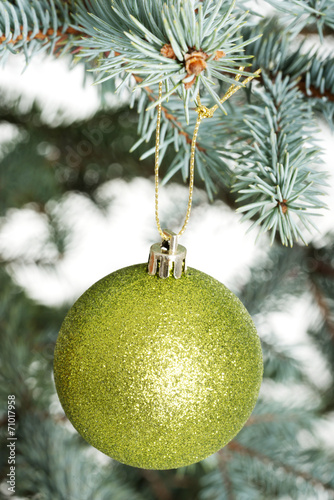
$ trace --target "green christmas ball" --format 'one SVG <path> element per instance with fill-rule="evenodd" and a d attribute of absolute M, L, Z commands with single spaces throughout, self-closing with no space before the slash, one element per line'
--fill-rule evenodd
<path fill-rule="evenodd" d="M 171 469 L 197 462 L 219 450 L 235 436 L 249 417 L 258 397 L 263 369 L 261 346 L 252 319 L 238 298 L 222 284 L 208 275 L 191 268 L 179 279 L 171 278 L 163 279 L 147 274 L 147 264 L 140 264 L 116 271 L 97 282 L 80 297 L 70 310 L 63 323 L 55 348 L 54 368 L 55 382 L 60 401 L 69 420 L 86 441 L 107 455 L 125 464 L 146 469 Z"/>

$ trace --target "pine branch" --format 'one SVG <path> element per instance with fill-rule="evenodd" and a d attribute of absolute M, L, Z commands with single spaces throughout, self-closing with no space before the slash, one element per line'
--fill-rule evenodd
<path fill-rule="evenodd" d="M 9 54 L 23 52 L 28 62 L 33 55 L 48 50 L 50 54 L 60 55 L 69 51 L 72 47 L 72 42 L 80 36 L 80 31 L 71 26 L 71 17 L 75 9 L 75 3 L 71 0 L 67 3 L 60 0 L 17 0 L 16 2 L 2 1 L 0 4 L 0 61 L 5 61 Z"/>
<path fill-rule="evenodd" d="M 333 310 L 334 298 L 334 290 L 333 283 L 334 271 L 331 263 L 333 251 L 332 235 L 328 235 L 322 247 L 310 245 L 308 249 L 297 246 L 289 251 L 276 245 L 269 252 L 265 261 L 261 260 L 252 270 L 248 282 L 236 293 L 240 298 L 252 315 L 263 315 L 271 311 L 287 311 L 288 305 L 298 297 L 302 297 L 304 293 L 310 294 L 315 308 L 310 319 L 310 325 L 305 327 L 315 347 L 323 357 L 324 363 L 332 377 L 325 389 L 321 387 L 320 392 L 322 400 L 319 410 L 323 415 L 333 410 L 334 404 L 333 382 L 334 378 L 334 344 L 333 340 L 334 322 Z M 294 380 L 304 384 L 311 389 L 314 394 L 319 394 L 319 388 L 312 378 L 306 376 L 302 366 L 296 362 L 295 357 L 291 349 L 282 348 L 279 341 L 269 332 L 262 340 L 262 345 L 264 361 L 264 378 L 269 377 L 277 382 L 290 383 Z"/>
<path fill-rule="evenodd" d="M 315 111 L 325 117 L 332 129 L 334 129 L 334 74 L 333 70 L 334 62 L 334 57 L 320 57 L 315 53 L 310 59 L 309 68 L 305 75 L 305 86 L 303 86 L 303 81 L 300 82 L 305 89 L 306 94 L 312 105 Z"/>
<path fill-rule="evenodd" d="M 247 500 L 265 500 L 269 498 L 277 498 L 286 495 L 290 497 L 313 498 L 320 488 L 324 491 L 328 491 L 331 499 L 334 491 L 334 479 L 329 462 L 331 458 L 320 450 L 319 442 L 312 432 L 316 415 L 308 410 L 304 406 L 289 408 L 280 402 L 274 402 L 270 394 L 278 388 L 272 384 L 268 393 L 268 401 L 260 398 L 248 422 L 235 439 L 216 455 L 217 462 L 209 461 L 207 474 L 201 479 L 202 488 L 200 498 L 204 500 L 227 500 L 231 498 L 247 498 Z M 298 436 L 302 428 L 306 441 L 308 434 L 315 444 L 313 448 L 305 448 Z M 310 467 L 310 460 L 314 466 Z M 222 465 L 226 470 L 222 472 Z M 229 475 L 226 479 L 225 472 Z"/>
<path fill-rule="evenodd" d="M 18 134 L 12 142 L 2 145 L 2 158 L 0 158 L 0 183 L 4 187 L 0 202 L 0 213 L 4 214 L 8 207 L 21 207 L 28 203 L 33 203 L 35 208 L 42 214 L 45 210 L 45 205 L 50 198 L 57 200 L 67 191 L 79 191 L 87 194 L 96 203 L 100 202 L 95 192 L 101 184 L 122 174 L 126 180 L 138 175 L 150 177 L 152 169 L 151 161 L 143 161 L 138 166 L 138 158 L 128 152 L 131 145 L 131 139 L 136 133 L 136 113 L 123 107 L 116 110 L 100 111 L 90 118 L 72 123 L 61 124 L 62 118 L 61 111 L 58 115 L 59 127 L 43 122 L 41 117 L 42 111 L 39 105 L 33 104 L 30 109 L 22 113 L 17 99 L 10 100 L 4 95 L 0 102 L 0 123 L 10 123 L 17 128 Z M 139 154 L 144 152 L 144 148 L 139 148 Z M 116 170 L 122 164 L 122 171 Z"/>
<path fill-rule="evenodd" d="M 316 128 L 312 124 L 312 115 L 309 107 L 303 103 L 295 87 L 295 83 L 287 78 L 283 80 L 279 73 L 274 83 L 263 73 L 266 94 L 256 91 L 255 95 L 259 98 L 259 103 L 245 110 L 244 125 L 240 124 L 240 137 L 247 143 L 248 147 L 243 147 L 243 156 L 239 161 L 237 181 L 233 189 L 240 194 L 238 201 L 243 205 L 237 210 L 245 214 L 242 220 L 247 220 L 258 213 L 258 217 L 251 227 L 261 225 L 260 233 L 271 230 L 273 243 L 277 230 L 283 244 L 292 246 L 294 241 L 302 240 L 306 244 L 301 228 L 303 226 L 309 231 L 313 224 L 309 216 L 316 215 L 316 211 L 324 206 L 320 199 L 323 194 L 324 172 L 317 171 L 317 166 L 321 163 L 318 149 L 314 146 L 306 146 L 309 133 Z"/>
<path fill-rule="evenodd" d="M 315 476 L 308 472 L 300 470 L 286 463 L 273 458 L 266 454 L 245 446 L 234 440 L 227 445 L 228 449 L 236 453 L 250 457 L 250 458 L 258 460 L 266 466 L 273 466 L 276 470 L 280 468 L 284 470 L 287 474 L 291 474 L 295 478 L 299 478 L 314 486 L 319 486 L 330 493 L 332 498 L 334 498 L 334 488 L 332 480 L 326 480 Z"/>
<path fill-rule="evenodd" d="M 332 70 L 333 66 L 333 57 L 329 56 L 321 56 L 315 51 L 304 50 L 304 42 L 300 43 L 299 47 L 295 50 L 291 50 L 291 46 L 295 46 L 292 34 L 285 31 L 279 19 L 274 18 L 272 19 L 266 19 L 251 29 L 244 28 L 244 38 L 253 37 L 259 33 L 263 32 L 263 37 L 246 47 L 246 53 L 250 54 L 254 54 L 253 67 L 255 68 L 260 67 L 265 68 L 271 79 L 275 79 L 279 72 L 293 80 L 295 80 L 298 87 L 310 103 L 314 111 L 323 114 L 332 128 L 334 125 L 334 75 Z"/>
<path fill-rule="evenodd" d="M 290 349 L 282 347 L 272 333 L 270 336 L 270 340 L 262 339 L 261 342 L 263 353 L 264 371 L 263 378 L 274 380 L 277 382 L 287 382 L 296 381 L 309 383 L 309 380 L 305 379 L 301 364 L 295 358 Z"/>
<path fill-rule="evenodd" d="M 289 40 L 295 35 L 276 27 L 272 32 L 270 24 L 264 25 L 264 38 L 260 40 L 260 25 L 248 29 L 242 28 L 247 14 L 242 9 L 236 10 L 237 20 L 231 17 L 235 1 L 229 0 L 194 2 L 190 0 L 172 0 L 167 4 L 162 0 L 146 0 L 140 8 L 135 1 L 126 3 L 115 0 L 111 6 L 108 0 L 94 1 L 82 0 L 77 4 L 55 0 L 42 0 L 48 14 L 44 15 L 37 1 L 20 0 L 17 4 L 0 4 L 4 15 L 0 34 L 3 48 L 24 50 L 27 57 L 50 45 L 52 53 L 58 44 L 73 53 L 80 52 L 77 58 L 85 62 L 99 77 L 99 82 L 119 79 L 118 92 L 125 87 L 136 87 L 141 94 L 138 100 L 140 139 L 133 149 L 150 140 L 154 130 L 155 113 L 151 111 L 158 103 L 156 88 L 159 81 L 164 81 L 164 119 L 161 147 L 161 159 L 166 153 L 169 145 L 174 144 L 176 154 L 165 177 L 166 181 L 180 171 L 185 181 L 188 175 L 189 144 L 192 136 L 190 123 L 194 124 L 195 102 L 199 91 L 207 93 L 218 104 L 219 98 L 216 88 L 233 82 L 232 78 L 254 51 L 256 65 L 269 69 L 268 77 L 274 80 L 273 85 L 264 76 L 261 83 L 264 91 L 257 94 L 258 106 L 244 108 L 247 130 L 243 124 L 237 138 L 247 144 L 235 147 L 236 132 L 239 128 L 241 115 L 233 106 L 235 128 L 228 125 L 220 118 L 211 120 L 209 125 L 203 124 L 197 147 L 196 169 L 211 199 L 220 184 L 230 188 L 233 159 L 239 151 L 241 163 L 238 169 L 239 176 L 235 188 L 243 205 L 239 210 L 245 212 L 244 219 L 254 219 L 254 225 L 261 226 L 260 232 L 271 231 L 273 242 L 277 232 L 285 246 L 299 240 L 306 242 L 301 226 L 310 231 L 314 224 L 309 218 L 324 206 L 320 201 L 324 185 L 322 174 L 313 169 L 319 163 L 316 147 L 304 147 L 314 130 L 303 126 L 300 140 L 292 134 L 303 121 L 312 122 L 310 109 L 295 98 L 294 107 L 297 118 L 290 128 L 286 108 L 294 95 L 293 86 L 300 88 L 309 98 L 314 108 L 322 111 L 329 120 L 333 117 L 332 100 L 334 86 L 330 60 L 317 60 L 316 56 L 297 56 L 289 51 Z M 300 0 L 294 0 L 295 4 L 309 14 L 315 14 L 314 8 Z M 272 126 L 282 113 L 287 115 L 285 129 L 281 130 L 281 123 Z M 287 91 L 287 79 L 281 83 L 280 72 L 290 75 L 291 87 Z M 225 129 L 225 137 L 213 137 L 211 131 Z M 147 157 L 154 152 L 153 148 L 141 157 Z M 255 120 L 249 119 L 256 108 Z M 277 107 L 278 97 L 285 97 Z M 326 20 L 330 19 L 330 11 L 326 11 Z M 268 119 L 262 124 L 264 111 Z M 274 121 L 269 117 L 274 112 Z M 246 153 L 240 154 L 243 146 Z"/>
<path fill-rule="evenodd" d="M 143 85 L 151 86 L 161 80 L 185 102 L 196 99 L 200 83 L 205 84 L 210 90 L 216 102 L 220 101 L 213 87 L 211 78 L 219 78 L 227 83 L 232 80 L 223 73 L 227 70 L 233 74 L 237 74 L 240 63 L 246 57 L 240 54 L 244 46 L 253 40 L 241 41 L 238 31 L 248 13 L 243 13 L 236 21 L 230 16 L 236 0 L 221 0 L 216 4 L 208 0 L 203 2 L 175 1 L 168 4 L 161 0 L 146 0 L 142 10 L 135 1 L 126 5 L 119 0 L 114 1 L 112 8 L 107 0 L 97 3 L 89 2 L 90 8 L 88 14 L 85 7 L 78 5 L 77 24 L 87 37 L 81 42 L 82 49 L 79 55 L 90 60 L 100 58 L 100 62 L 95 71 L 102 74 L 99 82 L 119 76 L 126 82 L 127 74 L 146 75 Z M 163 99 L 167 99 L 170 94 L 167 90 Z"/>
<path fill-rule="evenodd" d="M 25 497 L 37 494 L 41 500 L 103 500 L 113 498 L 123 500 L 130 498 L 134 500 L 144 500 L 143 496 L 135 491 L 131 486 L 119 480 L 114 471 L 106 464 L 101 465 L 91 454 L 87 447 L 77 442 L 76 437 L 60 425 L 56 426 L 51 419 L 42 420 L 39 415 L 32 414 L 21 423 L 18 444 L 20 471 L 20 481 L 17 485 L 18 494 Z"/>
<path fill-rule="evenodd" d="M 308 231 L 313 224 L 309 217 L 316 214 L 312 210 L 323 208 L 320 198 L 323 193 L 324 173 L 314 169 L 320 163 L 319 150 L 315 147 L 305 147 L 312 129 L 312 116 L 310 108 L 307 103 L 303 103 L 294 83 L 285 79 L 283 83 L 278 73 L 273 85 L 267 77 L 263 75 L 264 93 L 256 92 L 257 106 L 244 106 L 243 112 L 224 120 L 218 116 L 206 121 L 202 126 L 198 142 L 197 161 L 197 168 L 210 196 L 215 192 L 216 181 L 220 179 L 228 186 L 231 181 L 231 171 L 228 161 L 240 150 L 238 169 L 240 173 L 234 188 L 240 195 L 239 199 L 243 204 L 239 211 L 246 212 L 242 220 L 255 219 L 254 226 L 262 224 L 261 232 L 272 229 L 272 242 L 278 230 L 283 244 L 292 246 L 293 241 L 305 240 L 300 226 L 304 226 Z M 182 122 L 182 108 L 178 100 L 172 97 L 165 107 L 165 118 L 171 119 L 172 127 L 167 124 L 161 136 L 161 159 L 170 144 L 174 144 L 177 154 L 166 175 L 166 181 L 180 169 L 185 180 L 188 174 L 189 144 L 196 113 L 194 109 L 189 109 L 190 132 Z M 155 114 L 146 112 L 147 106 L 144 95 L 139 100 L 138 110 L 140 114 L 139 131 L 141 138 L 132 149 L 150 139 L 155 130 Z M 218 142 L 223 137 L 233 141 L 229 147 L 222 148 L 222 144 Z M 153 100 L 157 90 L 148 89 L 148 100 Z M 217 136 L 212 134 L 212 130 L 223 130 L 225 135 Z M 154 154 L 154 146 L 143 157 Z M 235 131 L 239 131 L 237 141 L 235 137 Z M 298 134 L 293 134 L 291 130 L 298 130 Z"/>
<path fill-rule="evenodd" d="M 0 398 L 2 402 L 6 400 L 8 394 L 15 394 L 17 400 L 16 405 L 17 419 L 22 418 L 33 408 L 45 409 L 48 405 L 50 396 L 54 391 L 51 379 L 46 382 L 45 374 L 51 367 L 53 356 L 54 343 L 64 310 L 53 310 L 36 304 L 23 293 L 12 281 L 4 269 L 0 267 L 0 309 L 2 342 L 0 366 Z M 32 377 L 37 384 L 43 382 L 44 387 L 42 393 L 34 391 L 35 385 L 31 385 Z M 42 346 L 41 352 L 37 352 L 37 345 Z M 45 320 L 49 327 L 45 327 Z M 34 360 L 38 362 L 33 365 Z"/>
<path fill-rule="evenodd" d="M 23 33 L 23 24 L 20 27 L 20 34 L 15 38 L 8 40 L 4 35 L 0 37 L 0 43 L 4 44 L 5 42 L 14 46 L 16 44 L 24 40 L 27 42 L 34 40 L 40 40 L 45 43 L 56 37 L 57 41 L 55 47 L 55 52 L 58 47 L 61 44 L 69 38 L 69 35 L 80 35 L 81 33 L 73 28 L 69 27 L 64 31 L 59 29 L 55 31 L 51 28 L 47 29 L 46 33 L 40 32 L 34 33 L 32 30 L 27 32 L 26 38 Z"/>
<path fill-rule="evenodd" d="M 163 118 L 160 139 L 160 164 L 169 149 L 173 148 L 176 153 L 168 168 L 163 180 L 164 184 L 177 173 L 181 171 L 184 182 L 188 177 L 190 152 L 193 130 L 197 115 L 194 105 L 185 109 L 183 103 L 175 96 L 171 96 L 168 101 L 163 104 Z M 196 146 L 196 168 L 201 181 L 203 181 L 208 194 L 211 200 L 217 191 L 217 187 L 221 185 L 230 186 L 231 182 L 231 171 L 219 149 L 221 145 L 221 136 L 212 133 L 212 129 L 219 129 L 221 122 L 221 118 L 217 112 L 211 119 L 202 123 Z M 152 138 L 155 132 L 156 122 L 156 112 L 153 106 L 147 112 L 147 107 L 150 102 L 156 102 L 158 93 L 157 86 L 145 90 L 148 94 L 141 94 L 138 101 L 137 107 L 139 114 L 138 132 L 141 137 L 130 150 L 133 151 L 145 142 L 148 143 Z M 155 148 L 152 143 L 152 147 L 145 152 L 140 159 L 144 159 L 154 155 Z M 184 114 L 186 109 L 189 125 L 185 124 Z M 210 104 L 204 99 L 203 103 Z"/>
<path fill-rule="evenodd" d="M 325 82 L 326 81 L 322 80 L 321 85 L 323 90 L 321 90 L 320 86 L 315 83 L 311 83 L 312 79 L 311 72 L 310 69 L 296 80 L 298 89 L 308 98 L 317 99 L 324 99 L 329 102 L 334 102 L 334 95 L 333 90 L 325 87 Z M 320 78 L 323 71 L 323 66 L 320 62 L 320 68 L 319 67 L 319 61 L 312 57 L 310 60 L 310 64 L 313 65 L 318 62 L 318 70 L 320 69 Z M 332 58 L 328 63 L 328 69 L 332 68 L 334 61 Z M 261 74 L 259 79 L 263 84 L 263 77 Z M 317 72 L 317 79 L 319 80 L 319 72 Z M 295 58 L 297 58 L 299 54 L 294 54 Z M 313 69 L 312 73 L 316 73 Z M 283 74 L 287 72 L 282 71 Z"/>
<path fill-rule="evenodd" d="M 310 24 L 315 24 L 321 40 L 323 40 L 323 31 L 327 26 L 330 30 L 334 30 L 334 8 L 332 0 L 321 0 L 320 2 L 317 0 L 265 0 L 275 7 L 279 11 L 283 13 L 282 23 L 287 25 L 287 29 L 291 31 L 294 35 L 298 33 Z"/>

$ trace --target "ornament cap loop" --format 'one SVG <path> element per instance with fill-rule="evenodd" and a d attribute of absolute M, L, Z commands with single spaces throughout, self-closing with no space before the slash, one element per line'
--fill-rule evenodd
<path fill-rule="evenodd" d="M 148 264 L 148 272 L 151 276 L 158 274 L 160 278 L 166 279 L 172 275 L 177 279 L 181 278 L 182 274 L 186 272 L 186 248 L 181 245 L 178 245 L 178 235 L 164 228 L 163 232 L 166 237 L 161 243 L 156 243 L 151 246 Z"/>

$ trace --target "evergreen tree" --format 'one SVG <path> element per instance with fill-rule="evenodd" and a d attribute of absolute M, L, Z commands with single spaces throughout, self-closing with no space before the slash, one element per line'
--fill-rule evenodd
<path fill-rule="evenodd" d="M 334 31 L 334 5 L 332 0 L 266 0 L 272 7 L 271 17 L 261 17 L 261 4 L 253 4 L 250 13 L 246 1 L 214 0 L 127 0 L 8 0 L 0 2 L 0 57 L 2 64 L 19 52 L 25 55 L 27 66 L 35 55 L 43 53 L 84 65 L 100 86 L 101 109 L 92 117 L 68 123 L 59 119 L 56 127 L 45 122 L 37 104 L 24 111 L 17 100 L 0 99 L 1 124 L 12 124 L 17 132 L 14 138 L 1 144 L 0 171 L 2 226 L 15 211 L 29 208 L 44 218 L 47 235 L 32 253 L 24 249 L 17 254 L 0 249 L 1 311 L 0 417 L 2 445 L 8 438 L 8 395 L 16 395 L 16 497 L 46 500 L 173 499 L 205 500 L 334 499 L 334 454 L 331 440 L 326 441 L 320 431 L 327 427 L 333 434 L 334 388 L 334 234 L 315 236 L 316 218 L 324 210 L 329 173 L 321 158 L 321 148 L 316 138 L 318 119 L 334 128 L 334 67 L 332 55 L 321 50 L 322 44 L 332 43 Z M 188 178 L 190 147 L 200 92 L 202 105 L 219 107 L 212 118 L 203 119 L 196 147 L 196 185 L 206 191 L 210 200 L 220 199 L 248 219 L 260 234 L 270 231 L 266 256 L 252 266 L 246 279 L 234 281 L 234 289 L 254 318 L 261 338 L 264 357 L 264 379 L 261 395 L 253 413 L 243 430 L 222 450 L 206 460 L 180 470 L 154 471 L 132 468 L 107 459 L 102 461 L 80 436 L 71 432 L 63 413 L 57 405 L 52 376 L 53 350 L 65 309 L 36 304 L 15 282 L 16 268 L 31 265 L 53 270 L 70 250 L 71 228 L 64 225 L 55 208 L 71 193 L 82 193 L 103 212 L 106 207 L 98 192 L 105 183 L 122 175 L 127 180 L 137 176 L 152 177 L 152 171 L 159 82 L 163 81 L 160 157 L 165 181 L 185 182 Z M 270 316 L 304 300 L 311 304 L 312 314 L 304 320 L 307 339 L 324 374 L 300 361 L 298 347 L 288 347 L 271 331 Z M 260 67 L 262 74 L 223 105 L 219 100 L 238 74 L 241 82 Z M 4 444 L 0 457 L 1 492 L 5 499 L 11 495 L 8 485 L 8 449 Z M 127 107 L 108 107 L 104 98 L 109 91 L 132 94 Z M 87 129 L 91 134 L 85 154 L 75 154 L 87 138 Z"/>

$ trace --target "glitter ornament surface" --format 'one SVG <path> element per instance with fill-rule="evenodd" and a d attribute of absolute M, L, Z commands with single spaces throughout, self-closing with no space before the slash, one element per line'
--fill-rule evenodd
<path fill-rule="evenodd" d="M 60 401 L 68 418 L 81 435 L 92 445 L 107 455 L 125 464 L 148 469 L 171 469 L 197 462 L 219 450 L 235 436 L 249 417 L 258 397 L 263 371 L 261 346 L 252 319 L 237 297 L 218 281 L 199 271 L 190 268 L 181 279 L 170 278 L 163 280 L 156 276 L 148 276 L 146 264 L 139 264 L 112 273 L 96 283 L 81 296 L 70 310 L 63 323 L 55 348 L 54 370 L 56 386 Z"/>

